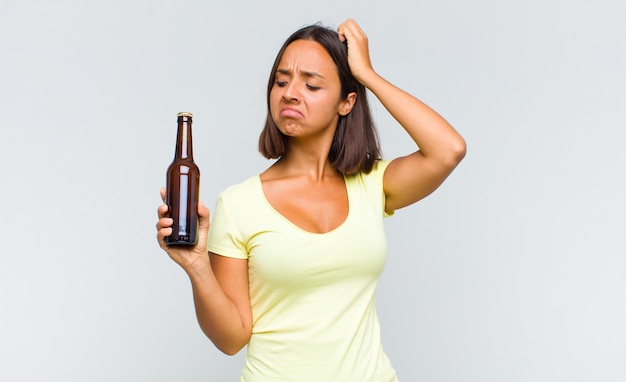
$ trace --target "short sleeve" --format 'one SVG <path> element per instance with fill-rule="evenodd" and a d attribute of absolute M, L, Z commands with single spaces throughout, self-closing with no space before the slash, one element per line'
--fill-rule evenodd
<path fill-rule="evenodd" d="M 248 259 L 248 253 L 245 242 L 236 221 L 230 215 L 227 201 L 223 194 L 219 194 L 212 216 L 213 216 L 208 236 L 207 251 L 223 256 L 241 259 Z"/>

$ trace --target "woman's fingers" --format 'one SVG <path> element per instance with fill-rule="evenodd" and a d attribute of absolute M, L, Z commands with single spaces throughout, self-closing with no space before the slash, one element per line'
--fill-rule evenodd
<path fill-rule="evenodd" d="M 172 228 L 173 220 L 167 216 L 168 212 L 168 206 L 164 204 L 158 207 L 157 210 L 158 220 L 156 224 L 157 235 L 157 239 L 160 245 L 163 247 L 165 246 L 164 238 L 172 234 Z M 165 187 L 161 187 L 160 192 L 161 197 L 165 202 L 165 195 L 166 191 Z"/>
<path fill-rule="evenodd" d="M 367 37 L 365 34 L 357 23 L 353 19 L 349 19 L 342 23 L 337 29 L 339 37 L 342 42 L 348 40 L 348 42 L 356 38 L 362 39 Z"/>
<path fill-rule="evenodd" d="M 162 218 L 167 217 L 168 210 L 168 206 L 164 204 L 165 205 L 160 205 L 157 210 L 158 217 L 159 219 Z"/>
<path fill-rule="evenodd" d="M 173 219 L 166 217 L 161 217 L 157 222 L 156 226 L 157 230 L 159 230 L 163 228 L 169 228 L 171 227 L 173 223 Z"/>
<path fill-rule="evenodd" d="M 366 35 L 357 23 L 353 19 L 349 19 L 338 27 L 338 34 L 341 41 L 347 41 L 348 51 L 348 60 L 353 76 L 364 85 L 365 79 L 371 74 L 373 70 L 369 54 L 368 39 Z"/>

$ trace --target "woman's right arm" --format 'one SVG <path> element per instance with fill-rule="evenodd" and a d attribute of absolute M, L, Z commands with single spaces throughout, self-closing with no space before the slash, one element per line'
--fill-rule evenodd
<path fill-rule="evenodd" d="M 209 218 L 209 209 L 201 202 L 198 207 L 199 217 L 199 231 L 198 244 L 191 248 L 168 246 L 163 239 L 171 234 L 172 219 L 167 217 L 167 205 L 162 205 L 158 208 L 157 237 L 159 244 L 175 262 L 179 264 L 190 278 L 192 287 L 197 319 L 202 330 L 218 349 L 227 354 L 234 355 L 246 345 L 250 339 L 252 327 L 252 317 L 248 285 L 248 267 L 247 260 L 229 258 L 211 253 L 207 256 L 206 245 L 210 223 Z M 164 187 L 160 192 L 163 199 L 165 195 Z"/>

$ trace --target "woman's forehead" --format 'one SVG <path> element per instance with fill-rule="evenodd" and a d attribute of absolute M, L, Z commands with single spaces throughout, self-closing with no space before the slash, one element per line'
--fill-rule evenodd
<path fill-rule="evenodd" d="M 312 40 L 296 40 L 287 46 L 282 56 L 277 68 L 277 73 L 287 73 L 291 74 L 295 72 L 313 77 L 327 77 L 330 72 L 336 73 L 336 66 L 330 55 L 320 43 Z"/>

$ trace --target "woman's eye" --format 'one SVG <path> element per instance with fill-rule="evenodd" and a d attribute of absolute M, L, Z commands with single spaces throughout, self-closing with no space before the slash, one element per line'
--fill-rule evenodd
<path fill-rule="evenodd" d="M 287 82 L 285 81 L 276 81 L 276 85 L 279 87 L 283 87 L 286 86 Z"/>
<path fill-rule="evenodd" d="M 308 85 L 306 85 L 309 90 L 314 91 L 315 91 L 320 89 L 320 87 L 307 84 Z"/>

